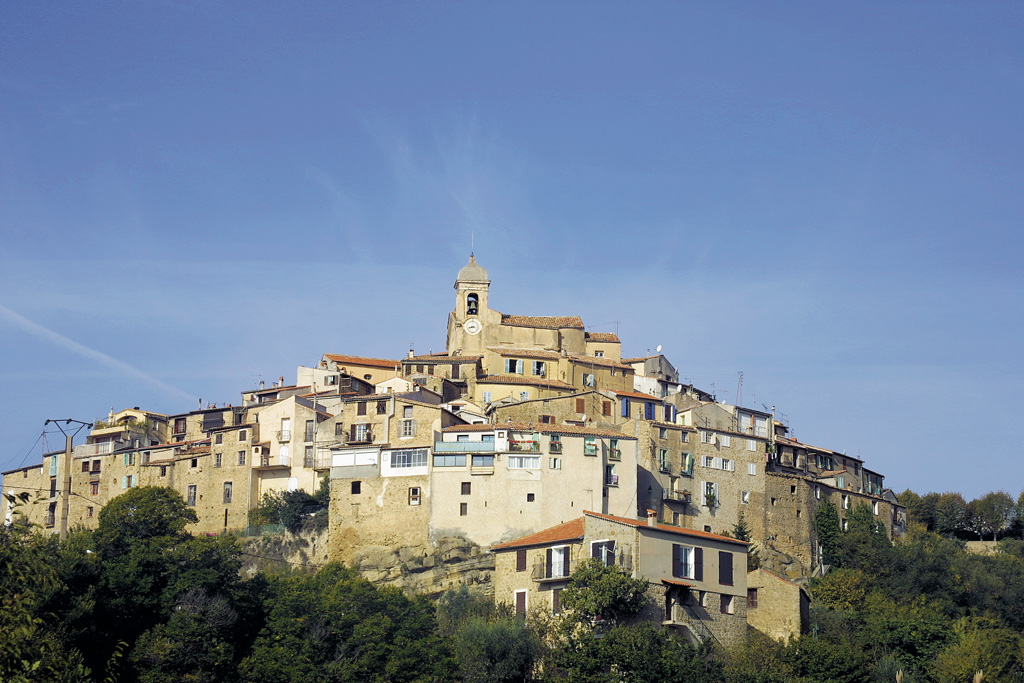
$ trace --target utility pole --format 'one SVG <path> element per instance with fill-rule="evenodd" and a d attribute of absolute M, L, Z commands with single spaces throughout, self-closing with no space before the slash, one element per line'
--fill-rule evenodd
<path fill-rule="evenodd" d="M 74 432 L 69 434 L 61 425 L 59 420 L 46 420 L 44 426 L 51 423 L 55 424 L 65 437 L 65 448 L 62 466 L 61 508 L 59 532 L 60 541 L 66 540 L 67 534 L 71 488 L 71 463 L 73 438 L 84 428 L 91 428 L 93 424 L 71 419 L 67 419 L 63 421 L 66 426 L 74 423 L 79 426 Z"/>

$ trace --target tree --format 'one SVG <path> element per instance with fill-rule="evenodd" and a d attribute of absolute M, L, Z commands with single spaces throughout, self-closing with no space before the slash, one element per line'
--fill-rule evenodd
<path fill-rule="evenodd" d="M 522 618 L 506 617 L 493 620 L 476 617 L 467 621 L 454 637 L 454 648 L 462 680 L 466 683 L 524 683 L 530 679 L 535 663 L 543 651 L 543 644 Z"/>
<path fill-rule="evenodd" d="M 818 507 L 815 514 L 815 526 L 818 542 L 821 548 L 820 564 L 834 564 L 840 560 L 840 530 L 838 512 L 835 506 L 829 500 L 824 500 Z"/>
<path fill-rule="evenodd" d="M 750 543 L 752 534 L 746 523 L 742 510 L 741 509 L 736 523 L 733 527 L 731 534 L 733 538 Z M 760 559 L 759 554 L 755 545 L 751 543 L 748 547 L 747 558 L 747 571 L 752 571 L 760 568 Z"/>
<path fill-rule="evenodd" d="M 940 534 L 955 535 L 959 532 L 966 531 L 968 527 L 969 512 L 966 502 L 959 493 L 947 492 L 938 496 L 935 505 L 935 531 Z"/>
<path fill-rule="evenodd" d="M 636 615 L 649 603 L 646 581 L 631 578 L 616 568 L 607 566 L 597 559 L 591 558 L 579 565 L 571 575 L 568 585 L 561 594 L 562 604 L 581 618 L 602 620 L 613 624 L 628 620 Z"/>
<path fill-rule="evenodd" d="M 997 534 L 1009 525 L 1014 515 L 1015 503 L 1009 495 L 1002 491 L 988 493 L 982 497 L 971 501 L 968 506 L 969 510 L 972 530 L 978 534 L 981 540 L 985 534 L 991 534 L 992 540 L 996 540 Z"/>

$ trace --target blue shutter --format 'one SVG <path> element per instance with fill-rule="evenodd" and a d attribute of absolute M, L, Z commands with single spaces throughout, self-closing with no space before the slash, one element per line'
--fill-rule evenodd
<path fill-rule="evenodd" d="M 630 413 L 630 408 L 629 399 L 625 398 L 621 398 L 621 416 L 628 418 Z"/>

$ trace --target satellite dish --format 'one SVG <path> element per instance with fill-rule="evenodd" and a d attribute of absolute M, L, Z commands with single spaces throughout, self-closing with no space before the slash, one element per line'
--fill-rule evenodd
<path fill-rule="evenodd" d="M 659 353 L 662 351 L 662 346 L 660 345 L 659 344 L 656 348 L 656 352 Z"/>

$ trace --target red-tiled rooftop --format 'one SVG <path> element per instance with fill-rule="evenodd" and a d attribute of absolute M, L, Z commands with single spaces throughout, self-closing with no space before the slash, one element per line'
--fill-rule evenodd
<path fill-rule="evenodd" d="M 649 528 L 661 531 L 683 535 L 704 538 L 717 541 L 728 542 L 745 546 L 750 546 L 748 542 L 699 530 L 663 524 L 649 525 L 646 520 L 639 520 L 593 512 L 585 511 L 583 515 L 619 523 L 637 528 Z"/>
<path fill-rule="evenodd" d="M 402 364 L 417 363 L 436 363 L 440 362 L 447 363 L 476 363 L 482 356 L 477 355 L 451 356 L 447 353 L 437 353 L 435 354 L 430 354 L 414 356 L 402 359 Z"/>
<path fill-rule="evenodd" d="M 584 327 L 581 317 L 575 316 L 525 316 L 502 314 L 501 324 L 513 326 L 549 329 L 559 329 L 566 328 L 583 329 Z"/>
<path fill-rule="evenodd" d="M 492 546 L 491 551 L 502 550 L 576 540 L 581 540 L 584 535 L 584 519 L 581 517 L 530 535 Z"/>
<path fill-rule="evenodd" d="M 644 400 L 662 402 L 663 398 L 647 394 L 636 392 L 615 392 L 617 396 L 629 398 L 641 399 Z"/>
<path fill-rule="evenodd" d="M 512 356 L 517 356 L 556 360 L 561 358 L 561 354 L 555 351 L 535 349 L 529 349 L 505 347 L 488 347 L 488 350 L 497 353 L 503 357 Z"/>
<path fill-rule="evenodd" d="M 609 367 L 631 371 L 633 370 L 632 366 L 623 363 L 609 358 L 583 355 L 573 355 L 569 357 L 573 362 L 598 366 Z"/>
<path fill-rule="evenodd" d="M 575 387 L 559 380 L 549 380 L 541 378 L 531 378 L 527 376 L 517 375 L 487 375 L 477 380 L 477 384 L 499 384 L 522 385 L 535 386 L 556 389 L 574 390 Z"/>
<path fill-rule="evenodd" d="M 324 354 L 324 358 L 338 363 L 379 367 L 392 369 L 399 365 L 401 361 L 396 360 L 345 355 L 329 354 Z"/>
<path fill-rule="evenodd" d="M 589 341 L 607 343 L 620 343 L 619 337 L 613 333 L 591 332 L 587 332 L 585 335 L 585 339 Z"/>

